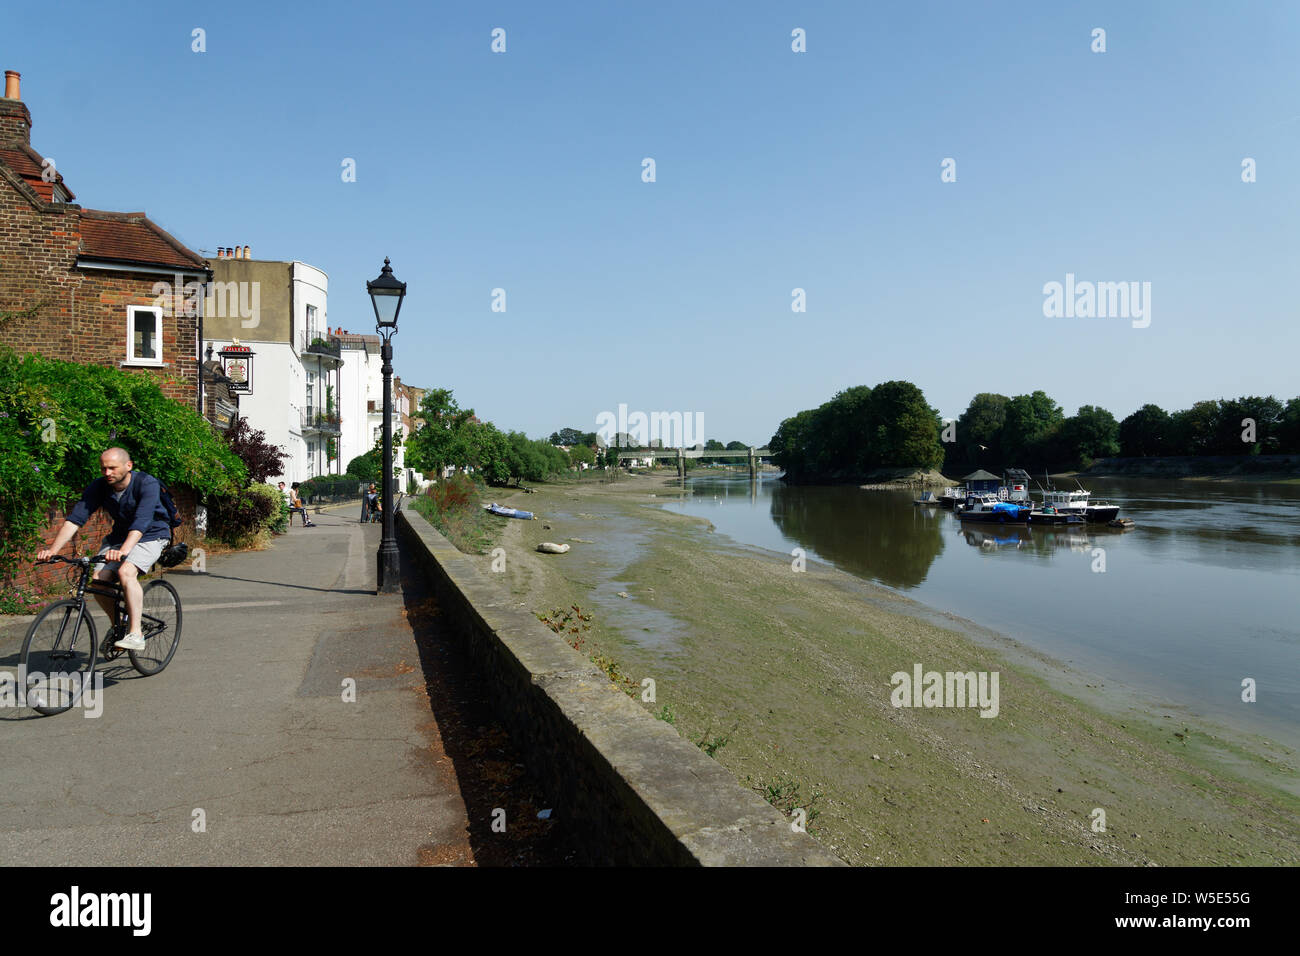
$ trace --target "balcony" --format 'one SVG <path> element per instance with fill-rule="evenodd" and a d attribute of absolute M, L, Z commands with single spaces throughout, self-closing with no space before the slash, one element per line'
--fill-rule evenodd
<path fill-rule="evenodd" d="M 337 344 L 331 344 L 323 339 L 315 338 L 302 352 L 303 359 L 309 356 L 319 359 L 326 359 L 330 365 L 342 364 L 341 353 L 341 346 Z"/>
<path fill-rule="evenodd" d="M 332 434 L 340 434 L 340 417 L 337 412 L 324 410 L 313 406 L 307 406 L 300 414 L 301 427 L 303 431 L 311 431 Z"/>

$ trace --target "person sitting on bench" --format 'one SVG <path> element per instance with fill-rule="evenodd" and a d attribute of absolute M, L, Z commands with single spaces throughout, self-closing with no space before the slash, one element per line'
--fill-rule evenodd
<path fill-rule="evenodd" d="M 304 527 L 314 527 L 315 525 L 308 517 L 307 512 L 299 493 L 299 482 L 294 482 L 291 487 L 289 524 L 292 525 L 293 514 L 297 513 L 301 515 Z"/>

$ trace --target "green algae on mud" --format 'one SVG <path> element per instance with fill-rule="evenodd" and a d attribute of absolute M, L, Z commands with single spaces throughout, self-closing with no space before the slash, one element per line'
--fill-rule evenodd
<path fill-rule="evenodd" d="M 607 484 L 590 480 L 539 487 L 526 503 L 542 520 L 511 523 L 499 544 L 508 552 L 502 586 L 533 612 L 576 604 L 596 615 L 583 650 L 612 656 L 630 676 L 655 680 L 654 713 L 669 705 L 678 731 L 692 740 L 730 736 L 714 757 L 755 790 L 780 781 L 797 783 L 802 794 L 820 793 L 810 834 L 854 864 L 1199 865 L 1294 865 L 1300 861 L 1300 801 L 1293 792 L 1297 754 L 1262 739 L 1234 740 L 1216 728 L 1182 722 L 1174 728 L 1162 712 L 1104 697 L 1066 667 L 1006 638 L 975 641 L 972 626 L 833 568 L 809 562 L 802 574 L 793 571 L 789 557 L 715 536 L 708 522 L 657 507 L 677 493 L 673 482 L 647 476 Z M 920 663 L 926 671 L 999 672 L 1001 703 L 997 718 L 981 718 L 977 709 L 897 708 L 890 704 L 891 675 Z M 533 550 L 540 540 L 577 541 L 567 556 L 542 556 Z"/>

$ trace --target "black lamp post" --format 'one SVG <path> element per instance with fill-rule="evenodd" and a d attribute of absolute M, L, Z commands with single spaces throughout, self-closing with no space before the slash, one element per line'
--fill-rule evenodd
<path fill-rule="evenodd" d="M 376 280 L 367 282 L 367 290 L 372 300 L 377 322 L 377 330 L 383 340 L 381 355 L 383 362 L 383 445 L 382 504 L 383 534 L 378 556 L 378 593 L 397 593 L 400 589 L 400 574 L 399 557 L 394 528 L 393 501 L 393 460 L 391 427 L 392 399 L 391 395 L 392 355 L 391 336 L 396 333 L 398 316 L 406 290 L 406 284 L 397 280 L 392 273 L 390 261 L 387 257 L 380 275 Z"/>

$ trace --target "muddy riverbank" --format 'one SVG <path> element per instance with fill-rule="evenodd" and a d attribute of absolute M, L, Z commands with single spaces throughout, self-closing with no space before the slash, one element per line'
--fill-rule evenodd
<path fill-rule="evenodd" d="M 612 657 L 634 679 L 653 678 L 656 700 L 645 707 L 672 720 L 684 737 L 716 746 L 714 756 L 741 781 L 788 805 L 810 808 L 811 834 L 849 863 L 864 865 L 948 864 L 1293 865 L 1300 861 L 1300 799 L 1294 794 L 1297 753 L 1267 740 L 1228 734 L 1164 705 L 1117 698 L 1088 678 L 1013 641 L 819 563 L 797 572 L 798 558 L 744 546 L 713 532 L 708 522 L 657 507 L 676 494 L 674 481 L 646 476 L 603 485 L 595 480 L 546 486 L 508 502 L 539 513 L 541 521 L 509 523 L 500 542 L 507 555 L 504 573 L 492 574 L 490 556 L 481 557 L 482 568 L 522 605 L 540 612 L 576 604 L 595 616 L 583 650 Z M 927 671 L 999 674 L 997 716 L 983 717 L 978 707 L 894 707 L 891 675 Z M 541 540 L 572 544 L 568 555 L 544 555 L 533 550 Z"/>

